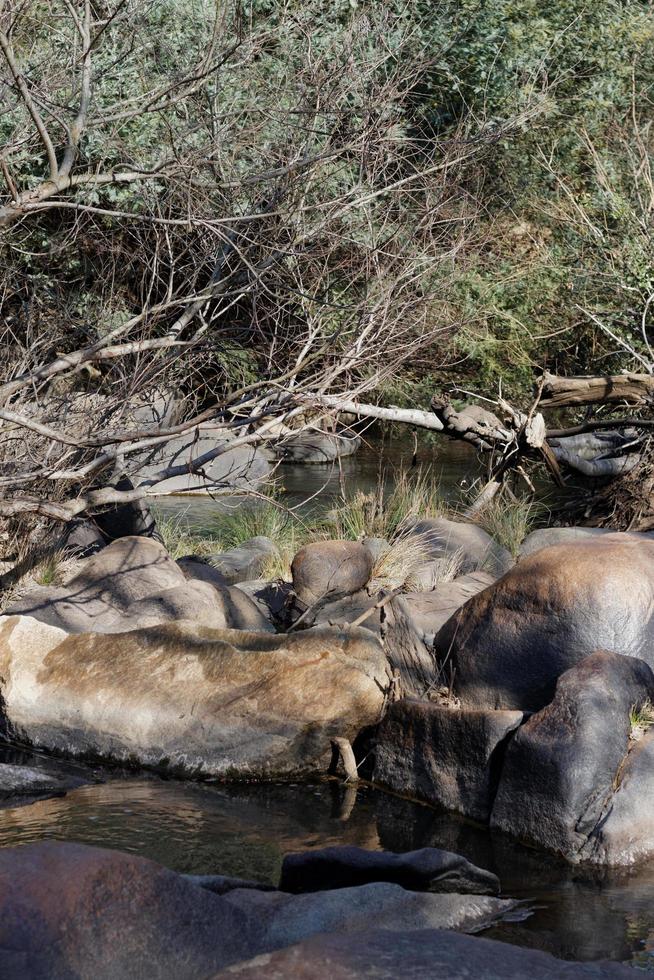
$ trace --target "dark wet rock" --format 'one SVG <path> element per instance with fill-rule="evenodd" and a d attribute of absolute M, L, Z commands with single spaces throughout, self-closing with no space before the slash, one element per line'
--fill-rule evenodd
<path fill-rule="evenodd" d="M 507 749 L 491 817 L 491 825 L 527 842 L 534 843 L 560 854 L 571 862 L 602 858 L 597 838 L 612 807 L 612 800 L 629 747 L 630 711 L 654 697 L 654 674 L 642 660 L 602 651 L 593 654 L 560 676 L 552 703 L 529 718 L 512 739 Z M 649 847 L 651 826 L 649 820 L 646 827 Z"/>
<path fill-rule="evenodd" d="M 274 457 L 285 462 L 302 463 L 324 463 L 333 461 L 341 457 L 348 456 L 356 452 L 361 444 L 361 438 L 355 435 L 346 433 L 333 433 L 310 429 L 297 433 L 292 433 L 270 447 Z"/>
<path fill-rule="evenodd" d="M 572 963 L 557 959 L 545 953 L 528 950 L 500 942 L 433 929 L 407 933 L 381 929 L 352 935 L 320 935 L 270 955 L 263 955 L 218 974 L 214 979 L 236 977 L 240 980 L 286 980 L 294 976 L 306 980 L 359 980 L 364 976 L 373 980 L 450 980 L 552 980 L 633 980 L 634 971 L 629 967 L 614 963 Z"/>
<path fill-rule="evenodd" d="M 337 597 L 354 593 L 364 588 L 369 581 L 374 561 L 369 551 L 359 542 L 334 540 L 311 543 L 300 549 L 293 559 L 292 566 L 293 585 L 297 596 L 305 605 L 310 605 L 329 596 Z"/>
<path fill-rule="evenodd" d="M 411 533 L 420 535 L 424 537 L 433 558 L 441 558 L 455 555 L 459 557 L 461 574 L 482 570 L 501 575 L 512 566 L 513 560 L 509 552 L 501 546 L 483 529 L 474 523 L 453 521 L 443 517 L 422 519 L 411 528 Z"/>
<path fill-rule="evenodd" d="M 211 556 L 211 563 L 221 574 L 229 585 L 259 578 L 266 565 L 271 559 L 279 556 L 279 550 L 270 538 L 263 536 L 258 536 L 244 542 L 239 546 Z"/>
<path fill-rule="evenodd" d="M 358 932 L 373 925 L 382 928 L 411 931 L 428 927 L 454 929 L 473 932 L 485 928 L 517 908 L 516 901 L 486 896 L 429 893 L 409 891 L 396 884 L 377 882 L 363 885 L 295 895 L 278 892 L 262 892 L 254 890 L 235 890 L 225 894 L 224 900 L 258 922 L 261 947 L 269 949 L 284 947 L 320 932 Z"/>
<path fill-rule="evenodd" d="M 441 629 L 435 640 L 438 656 L 453 669 L 455 692 L 469 707 L 539 710 L 552 699 L 557 677 L 599 648 L 654 662 L 654 541 L 638 539 L 619 532 L 589 541 L 550 547 L 525 558 L 500 580 L 466 602 Z"/>
<path fill-rule="evenodd" d="M 353 629 L 346 633 L 324 627 L 288 635 L 205 628 L 182 622 L 117 634 L 68 634 L 27 617 L 0 618 L 0 687 L 5 727 L 23 742 L 72 755 L 90 754 L 196 774 L 204 773 L 225 778 L 271 778 L 324 771 L 329 765 L 331 736 L 341 736 L 353 740 L 361 729 L 378 722 L 387 682 L 387 663 L 381 644 L 369 631 Z"/>
<path fill-rule="evenodd" d="M 495 875 L 472 864 L 460 855 L 434 848 L 425 848 L 407 853 L 398 854 L 386 851 L 376 851 L 345 845 L 286 855 L 283 861 L 279 889 L 294 894 L 345 888 L 376 882 L 391 882 L 411 891 L 441 893 L 459 893 L 481 895 L 498 895 L 501 884 Z"/>
<path fill-rule="evenodd" d="M 424 700 L 405 699 L 390 706 L 378 731 L 375 754 L 374 781 L 398 793 L 410 796 L 484 822 L 488 820 L 507 742 L 523 720 L 523 712 L 461 709 L 444 706 Z"/>
<path fill-rule="evenodd" d="M 168 554 L 162 544 L 143 537 L 121 538 L 82 564 L 81 572 L 61 587 L 34 586 L 6 610 L 7 615 L 25 615 L 72 633 L 91 632 L 116 633 L 185 619 L 212 628 L 230 628 L 268 631 L 272 629 L 269 622 L 243 593 L 187 574 Z"/>
<path fill-rule="evenodd" d="M 63 795 L 68 791 L 82 785 L 86 782 L 84 778 L 60 771 L 29 766 L 0 763 L 0 806 L 12 806 L 37 799 L 41 799 Z"/>

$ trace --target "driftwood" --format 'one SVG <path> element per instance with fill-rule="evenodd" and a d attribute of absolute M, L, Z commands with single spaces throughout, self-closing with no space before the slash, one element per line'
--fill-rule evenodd
<path fill-rule="evenodd" d="M 643 374 L 627 373 L 616 375 L 597 376 L 559 377 L 546 372 L 543 377 L 539 407 L 548 409 L 597 404 L 612 404 L 641 405 L 654 404 L 654 376 Z"/>

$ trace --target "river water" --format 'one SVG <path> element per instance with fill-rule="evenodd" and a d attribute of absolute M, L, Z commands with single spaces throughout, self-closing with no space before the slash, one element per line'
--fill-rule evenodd
<path fill-rule="evenodd" d="M 642 970 L 654 971 L 654 860 L 628 873 L 604 874 L 572 869 L 552 857 L 523 847 L 472 823 L 364 785 L 354 789 L 332 779 L 309 783 L 231 786 L 163 780 L 153 775 L 128 776 L 104 772 L 96 773 L 104 781 L 81 787 L 63 797 L 0 810 L 0 846 L 10 846 L 49 838 L 77 841 L 141 854 L 180 872 L 235 875 L 276 883 L 284 853 L 346 842 L 368 848 L 407 851 L 431 845 L 455 851 L 499 875 L 504 895 L 523 899 L 533 912 L 525 921 L 504 923 L 485 934 L 510 943 L 543 949 L 565 959 L 626 961 Z M 330 508 L 343 490 L 375 488 L 381 471 L 389 483 L 397 466 L 411 464 L 413 443 L 403 440 L 379 449 L 370 445 L 338 466 L 281 466 L 278 475 L 285 487 L 285 503 L 310 514 L 312 508 Z M 418 448 L 418 462 L 435 467 L 445 499 L 456 500 L 465 484 L 480 474 L 474 455 L 463 445 L 438 444 L 435 449 L 426 444 Z M 166 498 L 160 509 L 183 514 L 196 525 L 225 504 L 203 498 Z M 44 764 L 38 756 L 25 756 L 13 749 L 0 750 L 0 761 Z"/>

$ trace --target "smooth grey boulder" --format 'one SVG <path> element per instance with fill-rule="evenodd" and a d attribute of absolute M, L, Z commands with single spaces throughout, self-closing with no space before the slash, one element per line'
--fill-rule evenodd
<path fill-rule="evenodd" d="M 14 806 L 20 803 L 27 802 L 34 800 L 65 795 L 68 791 L 84 784 L 86 780 L 81 777 L 53 769 L 39 768 L 31 766 L 0 763 L 0 806 Z"/>
<path fill-rule="evenodd" d="M 536 844 L 561 855 L 571 862 L 591 860 L 593 852 L 602 861 L 601 850 L 595 850 L 595 841 L 612 806 L 612 801 L 628 751 L 631 727 L 630 712 L 654 697 L 654 675 L 648 665 L 641 660 L 599 650 L 559 677 L 552 702 L 525 722 L 510 741 L 505 756 L 491 817 L 491 826 L 529 843 Z M 650 837 L 651 825 L 648 821 L 646 846 L 654 846 Z"/>
<path fill-rule="evenodd" d="M 604 536 L 617 533 L 609 528 L 602 528 L 578 526 L 572 527 L 551 527 L 534 530 L 528 535 L 521 544 L 519 553 L 521 558 L 546 548 L 561 544 L 569 544 L 596 539 L 600 539 Z M 654 536 L 651 532 L 622 532 L 625 534 L 636 539 L 651 540 Z"/>
<path fill-rule="evenodd" d="M 209 494 L 220 488 L 247 490 L 257 486 L 269 476 L 271 467 L 264 454 L 258 449 L 249 445 L 233 446 L 225 428 L 210 422 L 201 424 L 190 431 L 167 442 L 163 448 L 159 447 L 145 452 L 133 461 L 130 467 L 130 477 L 136 486 L 155 480 L 158 494 Z M 194 472 L 189 472 L 189 465 L 204 457 L 201 468 Z M 161 480 L 160 475 L 171 467 L 177 469 L 174 474 Z"/>
<path fill-rule="evenodd" d="M 391 704 L 377 733 L 373 781 L 400 794 L 415 797 L 431 804 L 483 822 L 488 822 L 506 747 L 511 737 L 523 720 L 523 712 L 464 709 L 453 708 L 422 700 L 407 699 Z"/>
<path fill-rule="evenodd" d="M 185 621 L 115 634 L 70 634 L 27 617 L 0 617 L 1 704 L 0 733 L 8 733 L 21 742 L 74 756 L 92 755 L 195 775 L 207 774 L 225 779 L 251 778 L 268 779 L 326 771 L 331 754 L 330 739 L 337 735 L 354 741 L 360 730 L 379 721 L 388 682 L 387 661 L 380 643 L 369 631 L 320 628 L 286 635 L 234 630 L 215 630 Z"/>
<path fill-rule="evenodd" d="M 477 867 L 458 854 L 429 847 L 407 853 L 397 854 L 392 852 L 368 850 L 354 846 L 347 845 L 289 854 L 283 860 L 279 890 L 295 894 L 353 887 L 374 882 L 391 882 L 411 891 L 441 893 L 460 893 L 480 895 L 498 895 L 500 890 L 500 880 L 492 873 Z"/>
<path fill-rule="evenodd" d="M 408 591 L 400 597 L 416 631 L 427 646 L 431 646 L 437 633 L 453 614 L 459 608 L 469 599 L 495 582 L 494 576 L 486 572 L 480 571 L 460 576 L 448 582 L 440 582 L 430 591 Z"/>
<path fill-rule="evenodd" d="M 360 436 L 344 433 L 332 433 L 318 430 L 308 429 L 303 431 L 285 436 L 278 442 L 270 447 L 274 457 L 284 462 L 301 463 L 310 464 L 331 462 L 341 457 L 349 456 L 357 451 L 361 444 Z"/>
<path fill-rule="evenodd" d="M 363 977 L 376 980 L 510 980 L 634 980 L 634 969 L 611 962 L 575 963 L 557 959 L 547 953 L 449 931 L 426 929 L 408 933 L 381 928 L 352 934 L 321 934 L 277 952 L 260 956 L 222 971 L 213 980 L 226 980 L 233 977 L 239 980 L 288 980 L 295 977 L 304 980 L 359 980 Z"/>
<path fill-rule="evenodd" d="M 187 580 L 196 581 L 208 582 L 220 588 L 228 585 L 227 581 L 224 575 L 205 558 L 195 555 L 188 555 L 178 559 L 176 563 L 181 570 Z"/>
<path fill-rule="evenodd" d="M 266 564 L 272 558 L 279 557 L 279 550 L 270 538 L 263 536 L 257 536 L 244 542 L 239 546 L 211 556 L 210 560 L 213 567 L 219 571 L 228 584 L 236 584 L 244 581 L 257 579 L 261 576 Z"/>
<path fill-rule="evenodd" d="M 328 597 L 336 597 L 351 594 L 363 589 L 369 581 L 373 566 L 372 555 L 364 545 L 359 542 L 343 540 L 330 540 L 311 543 L 301 548 L 294 557 L 291 570 L 295 593 L 302 603 L 311 605 Z"/>
<path fill-rule="evenodd" d="M 434 639 L 438 658 L 454 672 L 454 690 L 465 706 L 497 709 L 538 710 L 552 700 L 558 676 L 600 648 L 644 660 L 654 667 L 654 540 L 635 538 L 619 532 L 588 541 L 550 547 L 525 558 L 498 581 L 470 599 L 445 624 Z"/>
<path fill-rule="evenodd" d="M 5 611 L 7 615 L 25 615 L 73 633 L 91 632 L 118 633 L 179 620 L 188 620 L 207 627 L 271 631 L 273 627 L 254 604 L 243 593 L 202 579 L 197 574 L 191 578 L 179 564 L 172 560 L 162 545 L 148 538 L 131 537 L 119 539 L 85 562 L 78 574 L 62 587 L 35 586 Z"/>
<path fill-rule="evenodd" d="M 460 563 L 460 575 L 483 570 L 495 575 L 500 575 L 507 571 L 514 563 L 510 553 L 500 545 L 482 528 L 475 523 L 454 521 L 443 517 L 421 519 L 411 527 L 411 533 L 423 537 L 434 559 L 449 556 L 458 556 Z"/>
<path fill-rule="evenodd" d="M 272 949 L 288 946 L 316 933 L 328 932 L 355 933 L 372 926 L 383 928 L 411 931 L 429 927 L 443 928 L 474 932 L 484 928 L 516 909 L 519 903 L 512 900 L 486 896 L 416 892 L 406 890 L 399 885 L 385 882 L 377 882 L 358 886 L 296 895 L 279 892 L 264 892 L 253 890 L 235 890 L 224 894 L 223 900 L 257 921 L 259 928 L 259 940 L 263 948 Z"/>

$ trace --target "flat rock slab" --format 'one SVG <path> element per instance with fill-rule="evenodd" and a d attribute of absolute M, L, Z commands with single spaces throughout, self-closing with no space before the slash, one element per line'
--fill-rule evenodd
<path fill-rule="evenodd" d="M 359 886 L 298 895 L 250 890 L 233 890 L 224 895 L 223 900 L 257 921 L 261 946 L 270 949 L 284 947 L 319 932 L 357 932 L 373 925 L 382 928 L 412 931 L 429 927 L 454 929 L 466 932 L 478 932 L 519 908 L 517 901 L 485 896 L 422 893 L 409 891 L 396 884 L 378 882 Z"/>
<path fill-rule="evenodd" d="M 404 699 L 390 706 L 378 731 L 373 780 L 400 794 L 414 797 L 483 822 L 488 821 L 506 744 L 523 720 L 523 713 L 518 711 L 500 711 L 452 708 L 419 699 Z"/>
<path fill-rule="evenodd" d="M 634 980 L 634 969 L 609 962 L 573 963 L 557 959 L 547 953 L 513 946 L 500 942 L 434 929 L 405 933 L 380 929 L 351 935 L 318 935 L 299 944 L 227 969 L 212 979 L 221 980 L 233 977 L 239 980 L 288 980 L 295 977 L 304 980 L 359 980 L 363 977 L 375 980 L 506 980 Z"/>
<path fill-rule="evenodd" d="M 211 556 L 210 560 L 213 567 L 218 570 L 228 584 L 233 585 L 237 583 L 260 578 L 267 562 L 279 555 L 279 550 L 270 538 L 263 536 L 257 536 L 244 542 L 239 546 Z"/>
<path fill-rule="evenodd" d="M 0 763 L 0 808 L 15 806 L 35 800 L 65 795 L 68 791 L 84 784 L 87 780 L 81 777 L 66 773 L 24 765 L 19 765 Z"/>
<path fill-rule="evenodd" d="M 339 889 L 376 882 L 391 882 L 411 891 L 449 893 L 453 892 L 484 895 L 498 895 L 500 890 L 499 879 L 493 874 L 472 864 L 460 855 L 435 848 L 428 848 L 401 854 L 391 852 L 366 850 L 355 846 L 336 846 L 323 849 L 286 855 L 283 862 L 279 887 L 281 891 L 296 893 L 314 892 L 330 889 Z"/>
<path fill-rule="evenodd" d="M 6 724 L 23 743 L 79 757 L 90 755 L 196 775 L 205 774 L 225 778 L 274 778 L 325 771 L 329 763 L 331 736 L 342 736 L 352 741 L 362 728 L 378 723 L 388 682 L 386 657 L 378 639 L 364 629 L 344 631 L 323 627 L 287 635 L 230 630 L 216 630 L 183 622 L 116 634 L 89 633 L 72 635 L 27 617 L 1 617 L 0 624 L 0 692 Z"/>

